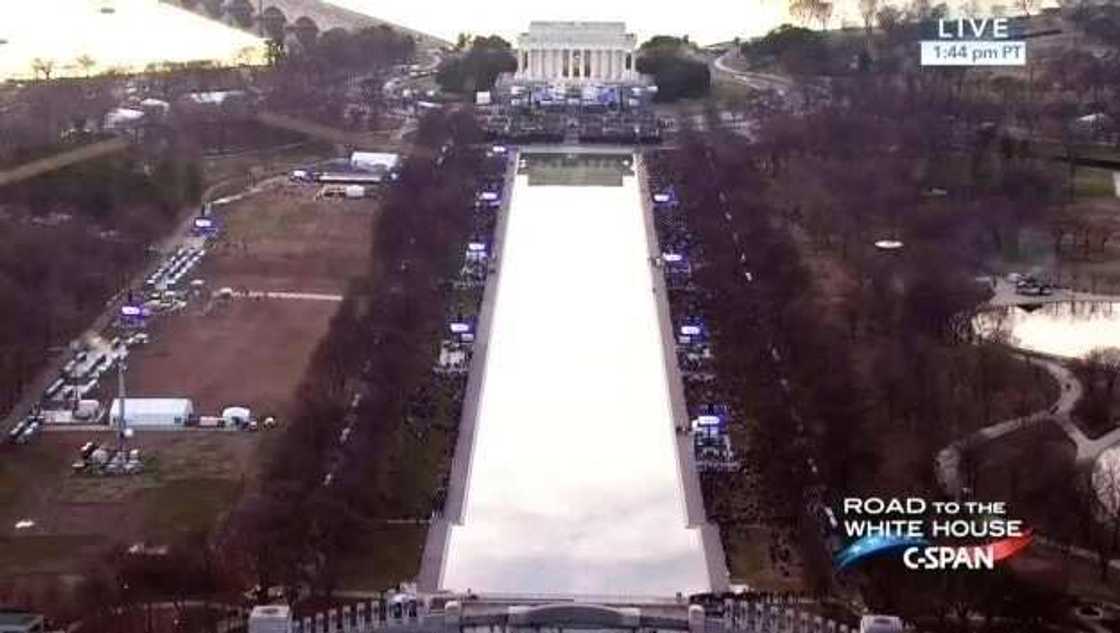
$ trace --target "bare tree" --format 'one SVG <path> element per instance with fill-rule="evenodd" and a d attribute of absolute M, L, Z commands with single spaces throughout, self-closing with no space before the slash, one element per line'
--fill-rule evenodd
<path fill-rule="evenodd" d="M 1111 395 L 1118 379 L 1120 379 L 1120 348 L 1114 347 L 1103 347 L 1092 350 L 1085 360 L 1085 362 L 1094 366 L 1099 374 L 1105 381 L 1107 394 Z"/>
<path fill-rule="evenodd" d="M 93 68 L 96 66 L 96 62 L 92 57 L 87 54 L 84 54 L 77 58 L 76 63 L 82 69 L 85 76 L 89 77 Z"/>
<path fill-rule="evenodd" d="M 863 21 L 866 34 L 869 44 L 872 33 L 872 28 L 877 14 L 879 10 L 879 0 L 859 0 L 859 9 Z"/>
<path fill-rule="evenodd" d="M 37 79 L 41 74 L 45 80 L 50 80 L 54 65 L 54 61 L 52 60 L 40 58 L 34 58 L 32 61 L 32 69 Z"/>
<path fill-rule="evenodd" d="M 1028 17 L 1030 17 L 1037 8 L 1040 0 L 1014 0 L 1014 7 L 1020 11 Z"/>
<path fill-rule="evenodd" d="M 1120 462 L 1114 453 L 1106 452 L 1096 463 L 1091 472 L 1086 494 L 1091 494 L 1095 507 L 1095 518 L 1099 523 L 1099 532 L 1094 539 L 1098 556 L 1101 581 L 1107 581 L 1109 569 L 1120 545 Z"/>

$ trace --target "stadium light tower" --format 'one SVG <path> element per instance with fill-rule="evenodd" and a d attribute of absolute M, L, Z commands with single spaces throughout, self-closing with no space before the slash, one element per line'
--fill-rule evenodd
<path fill-rule="evenodd" d="M 118 414 L 118 451 L 124 451 L 127 434 L 127 426 L 125 414 L 126 410 L 126 398 L 125 375 L 127 367 L 126 357 L 123 352 L 127 349 L 122 342 L 116 349 L 119 351 L 118 362 L 118 401 L 119 405 Z"/>

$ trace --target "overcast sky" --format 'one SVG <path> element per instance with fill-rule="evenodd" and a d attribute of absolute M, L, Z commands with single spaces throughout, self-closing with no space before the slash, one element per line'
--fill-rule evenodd
<path fill-rule="evenodd" d="M 758 35 L 783 22 L 787 0 L 698 0 L 669 2 L 654 0 L 569 0 L 544 2 L 529 0 L 476 0 L 472 1 L 412 0 L 405 2 L 386 2 L 382 0 L 330 0 L 336 4 L 451 40 L 460 32 L 479 34 L 497 34 L 509 39 L 524 31 L 531 20 L 624 20 L 640 40 L 656 34 L 689 35 L 701 44 L 732 39 L 737 35 Z"/>
<path fill-rule="evenodd" d="M 783 23 L 792 22 L 787 9 L 790 0 L 552 0 L 412 0 L 393 2 L 382 0 L 327 0 L 333 3 L 453 41 L 459 32 L 487 35 L 497 34 L 513 41 L 532 20 L 607 20 L 626 21 L 630 31 L 637 34 L 640 41 L 657 34 L 687 35 L 700 44 L 718 43 L 740 37 L 760 36 Z M 834 6 L 829 28 L 851 25 L 862 25 L 858 0 L 832 0 Z M 928 0 L 933 6 L 943 1 L 953 10 L 961 6 L 972 5 L 983 10 L 1000 5 L 1007 14 L 1014 14 L 1013 0 Z M 912 0 L 879 0 L 879 4 L 908 5 Z M 1041 0 L 1041 6 L 1055 5 L 1056 0 Z"/>

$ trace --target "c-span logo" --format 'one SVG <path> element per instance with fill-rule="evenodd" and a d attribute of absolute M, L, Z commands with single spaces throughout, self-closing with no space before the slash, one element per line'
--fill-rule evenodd
<path fill-rule="evenodd" d="M 846 498 L 843 507 L 843 530 L 846 537 L 854 540 L 835 555 L 834 562 L 838 570 L 844 570 L 869 559 L 887 556 L 899 556 L 908 569 L 923 570 L 966 569 L 974 570 L 993 569 L 995 565 L 1024 551 L 1032 542 L 1031 530 L 1023 528 L 1022 521 L 1006 518 L 1006 505 L 1002 502 L 929 502 L 920 498 L 894 499 L 866 498 Z"/>

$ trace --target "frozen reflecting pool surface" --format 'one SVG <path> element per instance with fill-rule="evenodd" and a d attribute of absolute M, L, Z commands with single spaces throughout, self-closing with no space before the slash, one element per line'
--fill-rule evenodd
<path fill-rule="evenodd" d="M 504 246 L 462 525 L 452 526 L 441 581 L 442 588 L 480 592 L 659 595 L 708 590 L 709 582 L 699 531 L 688 527 L 672 422 L 667 379 L 638 186 L 628 156 L 570 161 L 531 158 L 516 180 Z"/>
<path fill-rule="evenodd" d="M 129 72 L 142 71 L 148 64 L 168 62 L 209 61 L 224 63 L 263 63 L 264 43 L 261 39 L 210 20 L 199 14 L 153 0 L 38 0 L 30 2 L 4 2 L 4 16 L 0 24 L 0 64 L 0 80 L 34 78 L 33 60 L 39 59 L 52 65 L 51 77 L 80 76 L 114 70 Z M 90 65 L 87 69 L 78 60 L 85 57 Z"/>
<path fill-rule="evenodd" d="M 1018 307 L 997 309 L 983 313 L 976 318 L 975 325 L 980 334 L 989 335 L 998 331 L 1004 335 L 1009 344 L 1028 350 L 1069 358 L 1083 357 L 1095 348 L 1104 347 L 1120 347 L 1120 303 L 1098 302 L 1062 302 L 1024 308 Z"/>

